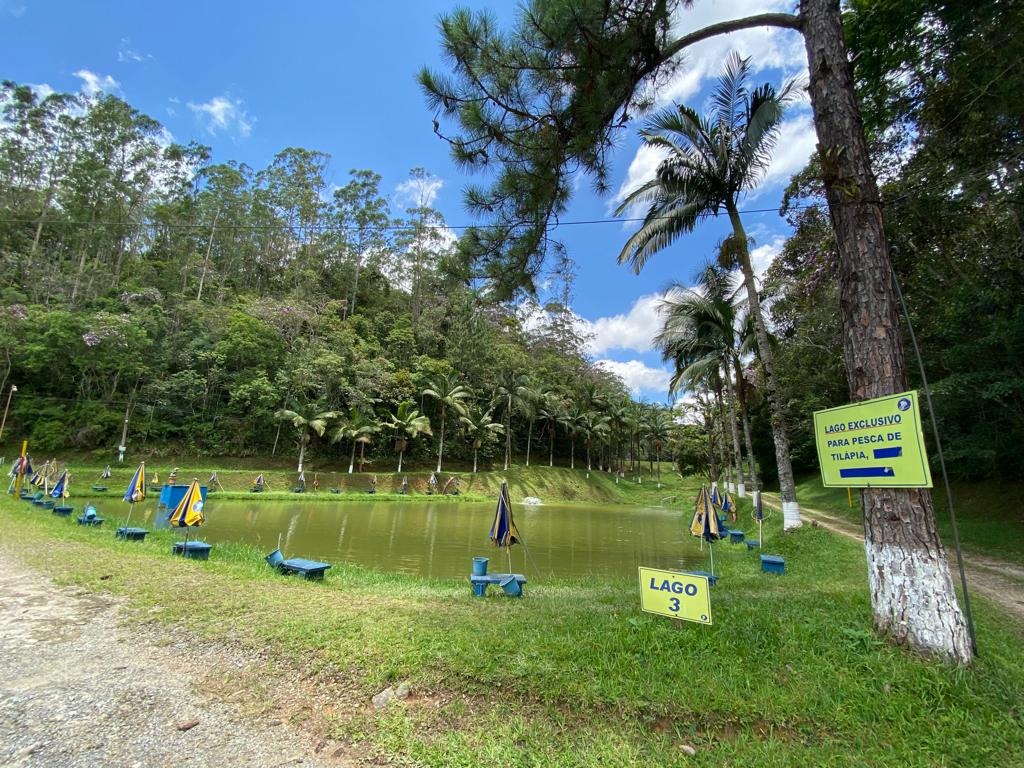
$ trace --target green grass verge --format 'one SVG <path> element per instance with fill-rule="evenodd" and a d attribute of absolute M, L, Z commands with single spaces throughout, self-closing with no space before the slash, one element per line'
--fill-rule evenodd
<path fill-rule="evenodd" d="M 768 551 L 786 556 L 786 576 L 761 574 L 755 554 L 738 545 L 716 544 L 716 568 L 723 578 L 713 593 L 714 627 L 684 624 L 639 612 L 636 579 L 531 580 L 524 599 L 473 598 L 465 581 L 429 581 L 337 564 L 322 585 L 275 576 L 253 548 L 218 544 L 208 562 L 183 561 L 168 554 L 174 532 L 156 532 L 142 544 L 115 541 L 110 519 L 101 530 L 88 529 L 5 497 L 0 502 L 0 539 L 7 550 L 61 582 L 122 596 L 143 617 L 185 627 L 203 636 L 249 645 L 317 665 L 369 696 L 396 680 L 410 680 L 416 689 L 443 692 L 440 708 L 396 705 L 378 713 L 367 707 L 336 716 L 335 734 L 429 766 L 903 766 L 1024 766 L 1024 629 L 983 600 L 975 611 L 982 656 L 970 670 L 949 668 L 890 646 L 872 634 L 862 548 L 852 542 L 809 527 L 782 537 L 778 515 L 766 525 Z M 693 758 L 679 750 L 684 742 L 698 748 Z"/>
<path fill-rule="evenodd" d="M 961 543 L 965 550 L 1024 563 L 1024 513 L 1020 500 L 1024 491 L 1024 483 L 955 483 L 951 484 Z M 846 489 L 823 488 L 819 475 L 802 478 L 797 484 L 797 497 L 804 504 L 861 525 L 862 519 L 859 490 L 852 491 L 853 507 L 849 505 Z M 953 534 L 944 487 L 936 487 L 933 491 L 937 525 L 946 547 L 953 547 Z"/>
<path fill-rule="evenodd" d="M 549 503 L 562 502 L 657 505 L 679 496 L 693 494 L 697 479 L 682 479 L 666 461 L 661 464 L 661 486 L 647 464 L 643 466 L 641 483 L 633 477 L 616 482 L 613 474 L 597 471 L 574 470 L 562 467 L 533 466 L 529 468 L 514 466 L 507 471 L 440 473 L 439 489 L 455 474 L 460 480 L 460 494 L 456 496 L 434 494 L 430 499 L 452 501 L 480 501 L 496 499 L 502 478 L 508 481 L 513 500 L 534 495 Z M 195 477 L 204 485 L 215 470 L 224 489 L 222 498 L 266 498 L 280 500 L 366 501 L 372 498 L 367 492 L 372 477 L 377 477 L 377 499 L 393 501 L 407 499 L 424 500 L 431 472 L 375 473 L 319 472 L 320 488 L 315 494 L 312 490 L 313 469 L 306 469 L 307 492 L 301 495 L 290 492 L 297 478 L 294 471 L 260 470 L 257 463 L 250 469 L 227 468 L 214 458 L 207 463 L 178 465 L 177 483 L 186 483 Z M 136 468 L 128 465 L 112 468 L 112 478 L 99 480 L 103 465 L 71 462 L 70 466 L 72 475 L 72 496 L 122 496 Z M 250 494 L 254 476 L 262 471 L 268 488 L 262 495 Z M 147 464 L 147 477 L 151 481 L 155 469 L 164 483 L 172 466 Z M 404 476 L 409 479 L 410 493 L 407 497 L 398 493 Z M 106 485 L 106 493 L 90 490 L 93 485 Z M 341 493 L 330 493 L 336 487 Z"/>

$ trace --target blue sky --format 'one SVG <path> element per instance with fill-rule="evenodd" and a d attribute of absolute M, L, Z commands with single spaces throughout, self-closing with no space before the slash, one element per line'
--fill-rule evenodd
<path fill-rule="evenodd" d="M 422 65 L 442 70 L 436 19 L 456 4 L 450 0 L 401 0 L 389 3 L 341 2 L 243 3 L 230 0 L 173 3 L 0 0 L 0 78 L 65 91 L 101 89 L 118 95 L 165 125 L 179 143 L 195 139 L 212 147 L 215 161 L 238 160 L 260 169 L 281 149 L 291 146 L 322 150 L 333 156 L 330 182 L 344 184 L 350 168 L 368 168 L 382 174 L 384 191 L 392 195 L 396 212 L 407 206 L 401 187 L 412 167 L 425 167 L 440 181 L 433 204 L 453 226 L 472 223 L 461 206 L 461 189 L 469 180 L 449 160 L 446 145 L 437 138 L 414 75 Z M 593 336 L 591 353 L 624 378 L 638 396 L 663 401 L 669 372 L 649 346 L 657 325 L 656 296 L 671 280 L 688 280 L 727 230 L 725 221 L 711 221 L 651 261 L 639 277 L 615 261 L 628 232 L 621 222 L 565 227 L 558 232 L 578 266 L 572 306 Z M 676 77 L 656 95 L 660 103 L 683 101 L 699 108 L 730 50 L 754 57 L 758 81 L 780 82 L 806 69 L 801 40 L 794 31 L 764 29 L 710 40 L 692 49 Z M 784 184 L 806 161 L 815 143 L 807 105 L 798 105 L 788 116 L 773 167 L 762 190 L 745 201 L 744 208 L 776 209 Z M 676 25 L 685 32 L 722 19 L 772 10 L 792 10 L 787 0 L 698 0 L 693 10 L 681 12 Z M 658 158 L 639 148 L 635 124 L 622 132 L 614 159 L 613 188 L 619 192 L 649 177 Z M 784 222 L 773 212 L 746 215 L 746 229 L 756 239 L 755 261 L 765 267 L 787 234 Z M 565 220 L 608 219 L 617 201 L 594 196 L 585 178 Z M 472 8 L 489 8 L 503 21 L 512 21 L 512 2 L 462 2 Z"/>

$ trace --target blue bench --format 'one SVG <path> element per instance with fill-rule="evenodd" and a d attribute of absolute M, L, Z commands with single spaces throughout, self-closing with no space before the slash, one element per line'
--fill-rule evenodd
<path fill-rule="evenodd" d="M 709 586 L 715 586 L 720 578 L 714 575 L 709 572 L 703 571 L 684 571 L 683 573 L 691 575 L 706 577 L 708 580 Z"/>
<path fill-rule="evenodd" d="M 172 546 L 172 555 L 182 555 L 189 559 L 204 560 L 208 560 L 209 554 L 213 546 L 205 542 L 193 541 L 186 542 L 175 542 Z"/>
<path fill-rule="evenodd" d="M 500 585 L 506 595 L 520 597 L 523 595 L 522 587 L 527 581 L 526 577 L 521 574 L 496 573 L 483 575 L 470 575 L 470 580 L 474 595 L 478 597 L 485 597 L 488 585 L 495 584 Z"/>
<path fill-rule="evenodd" d="M 115 537 L 127 540 L 128 541 L 143 541 L 148 533 L 148 529 L 133 527 L 120 527 L 116 529 Z"/>
<path fill-rule="evenodd" d="M 62 517 L 69 517 L 74 508 L 68 506 L 54 506 L 50 507 L 52 514 Z"/>
<path fill-rule="evenodd" d="M 741 530 L 731 529 L 728 531 L 730 543 L 742 543 L 745 539 L 745 533 Z"/>
<path fill-rule="evenodd" d="M 325 571 L 331 567 L 329 563 L 314 561 L 302 558 L 290 558 L 279 563 L 277 567 L 284 573 L 288 574 L 292 573 L 297 574 L 306 579 L 324 579 Z"/>
<path fill-rule="evenodd" d="M 785 571 L 784 558 L 780 556 L 762 554 L 760 557 L 762 571 L 767 573 L 784 574 Z"/>
<path fill-rule="evenodd" d="M 76 519 L 79 526 L 101 526 L 105 519 L 101 517 L 91 517 L 81 516 Z"/>
<path fill-rule="evenodd" d="M 746 541 L 747 550 L 749 551 L 760 548 L 760 541 L 751 539 Z"/>
<path fill-rule="evenodd" d="M 104 485 L 92 485 L 90 490 L 97 492 L 106 492 L 108 489 L 108 487 Z"/>

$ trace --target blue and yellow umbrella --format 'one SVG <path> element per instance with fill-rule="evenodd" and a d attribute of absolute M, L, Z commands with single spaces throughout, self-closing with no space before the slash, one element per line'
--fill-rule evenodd
<path fill-rule="evenodd" d="M 145 463 L 142 462 L 133 475 L 122 500 L 131 504 L 129 510 L 125 525 L 127 529 L 135 503 L 144 501 L 146 497 Z"/>
<path fill-rule="evenodd" d="M 509 496 L 507 482 L 502 479 L 498 502 L 488 537 L 494 546 L 506 548 L 509 560 L 509 568 L 511 572 L 511 546 L 521 542 L 521 537 L 513 518 Z"/>
<path fill-rule="evenodd" d="M 66 499 L 69 495 L 68 484 L 69 486 L 69 478 L 67 470 L 65 469 L 50 493 L 50 496 L 55 499 Z"/>
<path fill-rule="evenodd" d="M 171 526 L 188 528 L 202 525 L 205 521 L 203 510 L 203 502 L 200 487 L 197 479 L 193 479 L 181 500 L 168 517 Z"/>

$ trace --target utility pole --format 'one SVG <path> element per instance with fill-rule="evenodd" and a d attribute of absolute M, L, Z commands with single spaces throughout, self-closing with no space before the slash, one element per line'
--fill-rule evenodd
<path fill-rule="evenodd" d="M 0 439 L 2 439 L 3 432 L 6 422 L 11 401 L 14 393 L 18 391 L 16 386 L 12 384 L 10 388 L 3 415 L 2 420 L 0 420 Z"/>
<path fill-rule="evenodd" d="M 130 399 L 126 405 L 126 409 L 124 417 L 122 433 L 118 449 L 118 464 L 123 463 L 127 448 L 126 444 L 131 404 Z"/>

